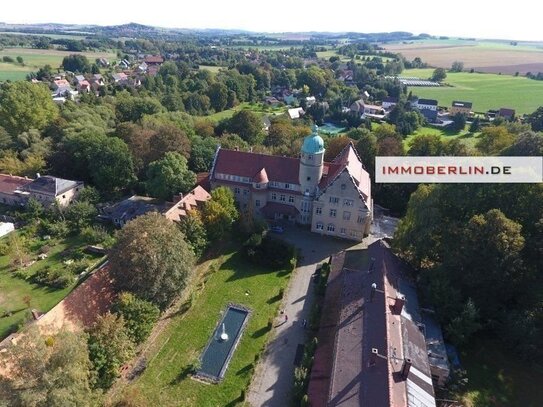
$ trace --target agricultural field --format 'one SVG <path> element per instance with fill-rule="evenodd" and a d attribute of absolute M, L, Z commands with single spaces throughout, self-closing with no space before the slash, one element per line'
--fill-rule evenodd
<path fill-rule="evenodd" d="M 47 64 L 51 65 L 55 69 L 59 68 L 63 58 L 72 54 L 84 54 L 91 62 L 98 58 L 103 57 L 112 60 L 116 58 L 116 53 L 112 52 L 81 52 L 83 53 L 55 50 L 46 50 L 26 48 L 5 48 L 0 51 L 0 60 L 5 56 L 11 57 L 15 60 L 17 56 L 21 56 L 23 59 L 24 66 L 13 63 L 0 63 L 0 81 L 7 80 L 19 80 L 24 79 L 29 72 L 37 71 L 41 67 Z"/>
<path fill-rule="evenodd" d="M 466 129 L 459 132 L 453 132 L 447 129 L 436 128 L 427 126 L 429 127 L 422 127 L 418 129 L 412 134 L 406 137 L 403 141 L 404 147 L 406 151 L 408 151 L 410 142 L 415 136 L 420 135 L 438 135 L 444 140 L 449 140 L 458 139 L 463 144 L 470 148 L 474 148 L 478 140 L 477 137 L 478 133 L 474 134 L 469 133 L 467 129 L 470 126 L 466 126 Z"/>
<path fill-rule="evenodd" d="M 461 72 L 463 73 L 447 73 L 447 77 L 444 82 L 451 86 L 433 87 L 408 87 L 410 91 L 420 97 L 437 99 L 440 106 L 450 107 L 453 100 L 468 101 L 473 102 L 473 112 L 485 112 L 489 109 L 498 109 L 502 107 L 514 108 L 518 114 L 533 113 L 543 102 L 543 81 L 538 81 L 522 77 L 517 77 L 506 75 L 486 74 Z M 432 69 L 415 69 L 403 71 L 402 76 L 429 78 L 432 74 Z"/>
<path fill-rule="evenodd" d="M 41 312 L 47 312 L 59 302 L 73 289 L 76 284 L 74 278 L 74 283 L 65 288 L 57 289 L 35 284 L 16 275 L 11 265 L 9 256 L 4 255 L 0 257 L 0 341 L 14 330 L 16 326 L 22 322 L 28 317 L 27 313 L 34 308 Z M 64 261 L 70 259 L 73 254 L 86 246 L 80 237 L 70 237 L 59 239 L 44 240 L 38 237 L 34 237 L 29 240 L 27 245 L 30 250 L 30 257 L 36 259 L 40 249 L 45 246 L 49 246 L 48 257 L 43 260 L 39 260 L 24 270 L 24 275 L 29 277 L 46 268 L 55 269 L 66 267 Z M 81 255 L 89 265 L 96 260 L 97 256 Z M 30 308 L 25 303 L 25 296 L 30 296 Z M 5 244 L 7 237 L 2 237 L 0 244 Z M 11 313 L 11 316 L 4 316 L 4 313 Z"/>
<path fill-rule="evenodd" d="M 88 34 L 81 35 L 69 34 L 56 34 L 34 33 L 22 32 L 2 31 L 4 32 L 0 32 L 0 35 L 16 35 L 35 36 L 48 37 L 52 39 L 67 39 L 80 40 L 85 38 Z"/>
<path fill-rule="evenodd" d="M 400 53 L 409 60 L 419 57 L 431 66 L 449 68 L 455 60 L 464 62 L 464 69 L 473 69 L 480 72 L 508 74 L 512 75 L 518 72 L 523 75 L 529 72 L 535 73 L 543 70 L 543 45 L 536 43 L 520 43 L 516 47 L 506 42 L 451 40 L 429 40 L 425 41 L 415 41 L 407 43 L 385 44 L 384 48 L 389 51 Z"/>
<path fill-rule="evenodd" d="M 116 387 L 109 396 L 116 399 L 120 392 L 141 400 L 143 406 L 151 402 L 157 405 L 168 406 L 178 405 L 182 401 L 182 406 L 235 406 L 243 402 L 243 395 L 252 376 L 257 358 L 264 346 L 270 333 L 268 326 L 269 319 L 276 315 L 281 299 L 280 290 L 286 288 L 290 275 L 289 271 L 270 271 L 246 262 L 238 251 L 229 251 L 228 253 L 210 262 L 200 270 L 202 280 L 197 290 L 182 308 L 186 309 L 188 304 L 189 310 L 176 312 L 172 315 L 169 324 L 153 343 L 147 368 L 142 375 L 124 388 Z M 199 357 L 220 318 L 222 312 L 231 301 L 252 309 L 248 323 L 227 370 L 223 381 L 217 385 L 204 384 L 190 378 L 191 367 Z"/>

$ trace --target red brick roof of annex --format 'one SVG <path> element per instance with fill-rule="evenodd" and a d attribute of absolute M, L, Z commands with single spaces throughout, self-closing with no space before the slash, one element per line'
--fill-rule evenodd
<path fill-rule="evenodd" d="M 25 177 L 14 176 L 6 174 L 0 174 L 0 193 L 9 194 L 13 194 L 15 190 L 16 190 L 32 182 L 32 179 L 24 178 Z"/>

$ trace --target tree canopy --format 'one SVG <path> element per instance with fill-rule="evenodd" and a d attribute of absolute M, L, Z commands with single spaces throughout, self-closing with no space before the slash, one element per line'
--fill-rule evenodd
<path fill-rule="evenodd" d="M 177 152 L 167 152 L 162 159 L 150 163 L 147 173 L 147 177 L 146 188 L 149 194 L 154 197 L 165 200 L 170 200 L 176 194 L 188 192 L 194 185 L 196 181 L 196 175 L 188 169 L 186 158 Z"/>
<path fill-rule="evenodd" d="M 110 255 L 110 272 L 115 281 L 116 286 L 121 290 L 129 291 L 141 298 L 155 303 L 162 309 L 168 306 L 175 297 L 180 294 L 183 288 L 195 262 L 194 254 L 183 233 L 170 221 L 160 214 L 150 213 L 137 218 L 126 225 L 118 234 L 117 242 L 111 250 Z"/>

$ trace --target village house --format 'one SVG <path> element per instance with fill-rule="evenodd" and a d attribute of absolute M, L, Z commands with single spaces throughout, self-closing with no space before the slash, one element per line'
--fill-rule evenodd
<path fill-rule="evenodd" d="M 396 106 L 398 102 L 398 98 L 389 96 L 382 100 L 382 107 L 386 110 L 390 110 L 395 106 Z"/>
<path fill-rule="evenodd" d="M 164 58 L 161 56 L 146 56 L 144 59 L 144 63 L 148 66 L 154 66 L 152 65 L 159 66 L 164 63 Z"/>
<path fill-rule="evenodd" d="M 463 114 L 467 116 L 470 116 L 472 112 L 471 113 L 472 107 L 472 103 L 470 102 L 457 101 L 453 101 L 451 107 L 449 111 L 450 115 Z"/>
<path fill-rule="evenodd" d="M 515 118 L 515 110 L 510 108 L 500 108 L 497 115 L 498 116 L 506 120 L 511 121 Z"/>
<path fill-rule="evenodd" d="M 111 75 L 115 84 L 124 85 L 128 83 L 129 77 L 123 72 L 119 72 L 121 73 L 114 73 Z"/>
<path fill-rule="evenodd" d="M 430 339 L 439 341 L 444 346 L 435 353 L 436 347 L 429 349 L 415 287 L 410 278 L 410 269 L 391 251 L 386 241 L 378 240 L 370 245 L 367 250 L 349 250 L 338 253 L 331 258 L 331 271 L 328 279 L 316 350 L 308 388 L 309 404 L 313 407 L 355 406 L 406 407 L 436 407 L 434 385 L 446 381 L 445 377 L 435 377 L 432 368 L 433 360 L 439 359 L 440 367 L 447 363 L 447 356 L 440 332 Z"/>
<path fill-rule="evenodd" d="M 431 99 L 416 99 L 411 105 L 418 110 L 426 119 L 428 122 L 433 123 L 437 121 L 438 111 L 438 101 Z"/>
<path fill-rule="evenodd" d="M 305 113 L 304 109 L 301 107 L 296 107 L 298 108 L 294 108 L 288 109 L 287 113 L 290 119 L 292 120 L 301 118 Z"/>
<path fill-rule="evenodd" d="M 364 118 L 369 117 L 369 118 L 382 119 L 385 117 L 386 113 L 383 107 L 381 106 L 365 103 L 363 99 L 359 99 L 351 104 L 350 109 L 349 107 L 350 112 L 358 117 Z"/>
<path fill-rule="evenodd" d="M 83 182 L 67 180 L 51 176 L 39 176 L 33 180 L 32 179 L 3 174 L 0 174 L 0 197 L 1 203 L 12 206 L 20 205 L 24 206 L 30 198 L 35 199 L 47 207 L 56 202 L 59 206 L 64 207 L 73 202 L 77 197 L 84 186 Z"/>
<path fill-rule="evenodd" d="M 185 195 L 182 194 L 175 196 L 173 202 L 165 202 L 154 198 L 135 195 L 112 205 L 108 205 L 100 209 L 99 220 L 108 221 L 119 227 L 123 227 L 130 221 L 147 213 L 154 212 L 163 214 L 169 220 L 178 222 L 186 215 L 188 211 L 201 208 L 205 202 L 211 199 L 211 195 L 201 186 L 197 186 Z"/>
<path fill-rule="evenodd" d="M 310 226 L 313 232 L 360 241 L 369 233 L 373 212 L 369 174 L 365 171 L 353 145 L 349 143 L 331 163 L 324 162 L 324 143 L 314 125 L 313 134 L 305 138 L 299 158 L 284 157 L 222 149 L 218 148 L 210 175 L 211 189 L 224 185 L 231 189 L 241 209 L 267 219 L 284 220 Z"/>

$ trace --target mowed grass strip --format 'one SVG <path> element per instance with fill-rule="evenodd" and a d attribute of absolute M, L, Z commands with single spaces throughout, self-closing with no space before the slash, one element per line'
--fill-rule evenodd
<path fill-rule="evenodd" d="M 444 82 L 452 86 L 432 87 L 409 87 L 409 91 L 422 98 L 428 98 L 437 99 L 440 106 L 450 107 L 453 100 L 473 102 L 473 112 L 485 112 L 490 109 L 498 109 L 502 107 L 514 108 L 518 114 L 531 113 L 543 104 L 543 81 L 532 80 L 524 77 L 517 77 L 505 75 L 474 73 L 460 72 L 462 73 L 447 73 L 447 77 Z M 432 75 L 433 69 L 414 69 L 404 71 L 401 76 L 428 78 Z"/>
<path fill-rule="evenodd" d="M 249 264 L 236 252 L 231 252 L 212 262 L 218 270 L 209 273 L 200 287 L 197 296 L 193 296 L 192 306 L 187 312 L 174 315 L 169 325 L 160 335 L 154 345 L 155 354 L 151 356 L 149 365 L 143 374 L 124 390 L 130 394 L 136 393 L 147 400 L 150 405 L 196 407 L 234 406 L 241 402 L 240 393 L 247 388 L 255 365 L 255 357 L 263 348 L 270 333 L 267 327 L 269 318 L 276 315 L 280 303 L 279 290 L 287 285 L 290 275 L 288 271 L 271 271 Z M 190 378 L 190 364 L 199 358 L 223 312 L 229 303 L 236 303 L 250 308 L 252 312 L 248 323 L 228 368 L 223 382 L 217 385 L 204 384 Z"/>

